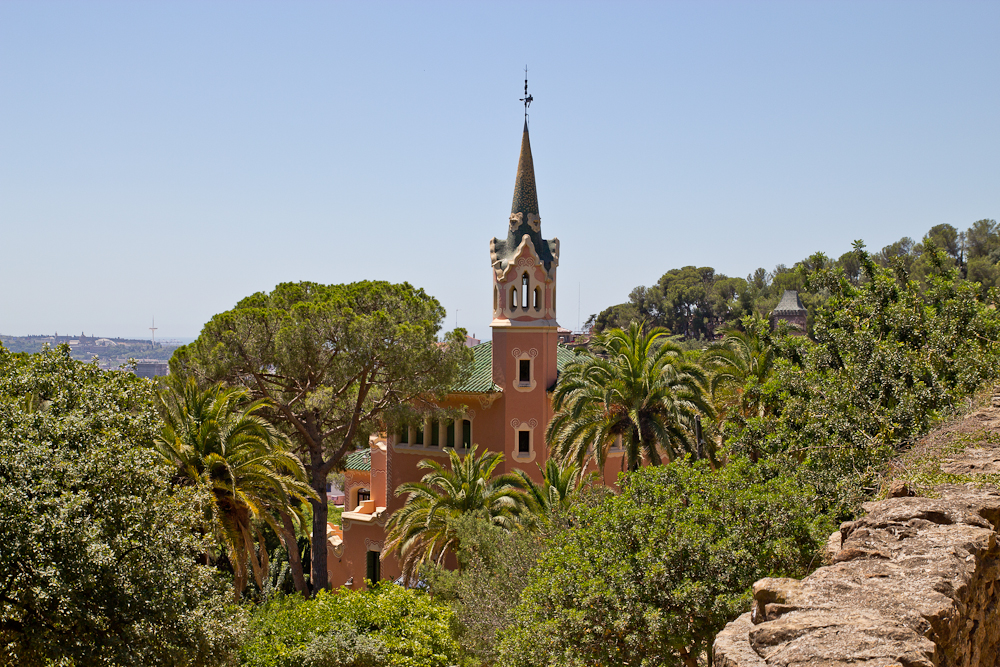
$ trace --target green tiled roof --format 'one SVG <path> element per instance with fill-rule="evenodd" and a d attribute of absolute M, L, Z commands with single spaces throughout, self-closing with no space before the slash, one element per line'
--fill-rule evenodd
<path fill-rule="evenodd" d="M 492 342 L 488 341 L 475 346 L 472 349 L 474 359 L 471 373 L 465 381 L 451 388 L 451 393 L 485 393 L 501 391 L 500 387 L 493 382 L 492 373 Z M 556 352 L 556 359 L 557 371 L 561 373 L 567 365 L 575 360 L 576 355 L 573 349 L 559 343 Z"/>
<path fill-rule="evenodd" d="M 359 450 L 348 455 L 345 460 L 344 466 L 344 470 L 371 471 L 371 465 L 370 448 Z"/>
<path fill-rule="evenodd" d="M 488 341 L 475 346 L 472 349 L 474 359 L 470 375 L 461 383 L 452 387 L 451 391 L 455 393 L 488 393 L 502 390 L 492 380 L 492 342 Z"/>
<path fill-rule="evenodd" d="M 577 356 L 576 352 L 571 348 L 561 343 L 557 345 L 556 363 L 558 372 L 562 373 L 566 366 L 576 360 Z"/>

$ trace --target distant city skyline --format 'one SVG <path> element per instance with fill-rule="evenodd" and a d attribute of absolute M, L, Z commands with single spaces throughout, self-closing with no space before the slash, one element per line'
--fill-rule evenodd
<path fill-rule="evenodd" d="M 348 282 L 367 278 L 411 282 L 439 299 L 448 312 L 444 327 L 459 325 L 487 341 L 491 306 L 488 242 L 506 231 L 521 134 L 524 65 L 529 67 L 531 131 L 543 234 L 561 239 L 559 322 L 568 329 L 675 267 L 708 265 L 732 277 L 795 262 L 818 250 L 837 257 L 862 238 L 873 250 L 946 222 L 963 229 L 980 218 L 1000 218 L 999 54 L 994 44 L 1000 4 L 980 2 L 447 3 L 13 2 L 0 3 L 0 225 L 5 260 L 0 263 L 0 333 L 15 336 L 68 330 L 146 340 L 155 315 L 158 339 L 192 339 L 212 316 L 282 281 Z"/>

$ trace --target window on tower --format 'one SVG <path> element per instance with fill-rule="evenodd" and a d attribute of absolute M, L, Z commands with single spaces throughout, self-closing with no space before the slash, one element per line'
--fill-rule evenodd
<path fill-rule="evenodd" d="M 522 277 L 522 308 L 526 310 L 529 306 L 529 278 L 527 272 L 525 272 Z"/>
<path fill-rule="evenodd" d="M 523 359 L 519 361 L 519 369 L 518 378 L 521 385 L 529 385 L 531 380 L 530 373 L 530 369 L 531 363 L 529 359 Z"/>
<path fill-rule="evenodd" d="M 521 454 L 530 453 L 530 438 L 531 434 L 530 431 L 524 430 L 520 430 L 518 433 L 518 453 Z"/>
<path fill-rule="evenodd" d="M 536 311 L 540 310 L 541 304 L 541 293 L 539 287 L 535 287 L 533 294 L 533 306 Z"/>
<path fill-rule="evenodd" d="M 517 288 L 511 288 L 510 308 L 511 310 L 515 310 L 517 307 Z"/>

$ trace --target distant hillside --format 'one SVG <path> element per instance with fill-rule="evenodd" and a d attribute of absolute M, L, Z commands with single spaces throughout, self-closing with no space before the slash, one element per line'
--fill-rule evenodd
<path fill-rule="evenodd" d="M 168 361 L 179 344 L 170 342 L 154 344 L 147 340 L 102 337 L 81 335 L 77 336 L 12 336 L 0 334 L 0 343 L 11 352 L 37 353 L 45 346 L 54 347 L 64 344 L 69 346 L 71 356 L 75 359 L 90 362 L 97 356 L 99 365 L 103 368 L 117 368 L 130 359 Z"/>

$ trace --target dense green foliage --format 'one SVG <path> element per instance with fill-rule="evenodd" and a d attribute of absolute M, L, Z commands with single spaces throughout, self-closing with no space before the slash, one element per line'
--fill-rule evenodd
<path fill-rule="evenodd" d="M 453 614 L 448 606 L 421 592 L 383 583 L 371 591 L 352 591 L 343 589 L 334 594 L 322 591 L 309 601 L 297 596 L 277 598 L 259 608 L 252 619 L 249 639 L 241 651 L 242 664 L 251 667 L 445 667 L 458 664 L 459 646 L 452 636 Z"/>
<path fill-rule="evenodd" d="M 776 573 L 791 576 L 804 574 L 829 526 L 816 526 L 810 490 L 798 483 L 785 466 L 735 459 L 719 472 L 712 472 L 705 463 L 676 462 L 623 475 L 621 493 L 594 507 L 579 506 L 573 521 L 575 526 L 556 537 L 552 548 L 543 553 L 513 615 L 517 623 L 506 632 L 501 651 L 508 665 L 680 665 L 695 667 L 710 650 L 711 641 L 724 624 L 748 608 L 750 586 L 756 579 Z"/>
<path fill-rule="evenodd" d="M 789 456 L 803 465 L 828 505 L 828 510 L 846 518 L 873 489 L 877 475 L 892 453 L 910 443 L 978 387 L 1000 375 L 1000 322 L 994 290 L 983 292 L 978 284 L 961 280 L 943 253 L 930 246 L 924 255 L 936 260 L 918 283 L 899 262 L 892 268 L 881 267 L 860 245 L 855 254 L 862 276 L 855 285 L 840 267 L 823 267 L 809 276 L 810 285 L 826 290 L 830 298 L 815 312 L 815 342 L 804 338 L 772 335 L 764 328 L 749 327 L 748 332 L 754 346 L 774 349 L 773 372 L 729 378 L 730 401 L 738 395 L 741 408 L 727 410 L 719 431 L 728 451 L 757 457 Z"/>
<path fill-rule="evenodd" d="M 206 665 L 226 663 L 240 636 L 240 613 L 225 609 L 225 584 L 214 569 L 195 564 L 208 545 L 193 529 L 206 498 L 194 489 L 176 489 L 171 486 L 171 469 L 160 464 L 149 445 L 159 427 L 150 383 L 123 372 L 107 373 L 69 358 L 66 347 L 33 355 L 14 355 L 0 347 L 0 663 L 23 665 Z"/>
<path fill-rule="evenodd" d="M 323 285 L 307 282 L 279 284 L 270 294 L 258 293 L 242 300 L 231 310 L 213 317 L 193 344 L 179 348 L 170 362 L 171 374 L 197 378 L 200 384 L 220 382 L 245 388 L 256 399 L 267 399 L 276 407 L 267 416 L 284 429 L 307 459 L 307 474 L 319 500 L 313 500 L 313 543 L 325 543 L 328 515 L 325 489 L 329 473 L 339 468 L 345 455 L 362 445 L 406 407 L 444 391 L 457 376 L 469 355 L 461 329 L 451 333 L 443 345 L 437 341 L 445 313 L 437 300 L 409 284 L 365 281 L 344 285 Z M 312 551 L 312 584 L 315 589 L 327 587 L 327 550 L 316 549 Z"/>
<path fill-rule="evenodd" d="M 807 274 L 823 267 L 837 266 L 848 281 L 855 284 L 864 279 L 861 264 L 854 252 L 847 252 L 833 262 L 819 252 L 790 266 L 778 265 L 772 272 L 760 267 L 745 279 L 728 277 L 717 273 L 714 268 L 689 266 L 667 271 L 655 285 L 634 288 L 626 302 L 609 307 L 587 320 L 596 333 L 611 328 L 626 328 L 630 322 L 639 321 L 648 326 L 663 326 L 673 334 L 688 339 L 713 339 L 723 325 L 736 323 L 747 315 L 767 315 L 777 304 L 785 290 L 796 290 L 808 311 L 808 330 L 812 331 L 815 312 L 828 296 L 820 289 L 809 289 L 806 284 Z M 923 284 L 926 274 L 935 272 L 938 261 L 930 250 L 942 249 L 947 266 L 955 268 L 960 279 L 978 283 L 984 288 L 1000 286 L 1000 228 L 994 220 L 982 219 L 963 232 L 948 224 L 940 224 L 930 229 L 920 242 L 904 237 L 870 256 L 873 261 L 884 268 L 899 263 L 918 282 Z"/>
<path fill-rule="evenodd" d="M 566 528 L 563 513 L 556 512 L 545 519 L 513 530 L 504 530 L 492 524 L 481 514 L 469 513 L 452 519 L 453 529 L 458 539 L 458 569 L 452 570 L 432 564 L 425 565 L 421 570 L 421 577 L 428 584 L 433 595 L 452 604 L 458 623 L 457 639 L 465 653 L 480 663 L 493 664 L 499 660 L 500 639 L 498 635 L 516 622 L 521 593 L 536 575 L 531 572 L 554 536 Z"/>

